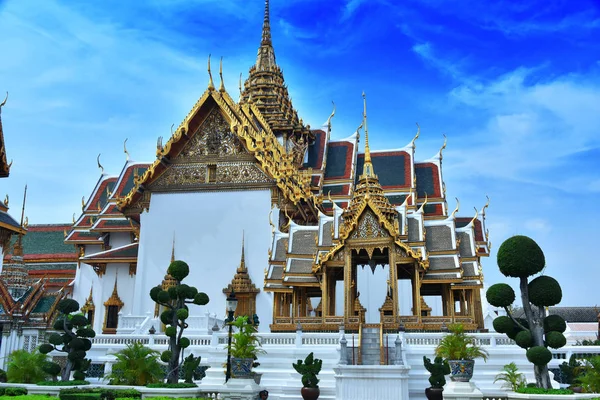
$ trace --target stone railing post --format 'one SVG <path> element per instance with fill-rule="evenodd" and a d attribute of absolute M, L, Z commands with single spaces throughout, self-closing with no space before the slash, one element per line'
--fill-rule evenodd
<path fill-rule="evenodd" d="M 342 365 L 346 365 L 348 364 L 347 341 L 344 334 L 343 334 L 341 339 L 340 342 L 340 357 L 339 364 Z"/>
<path fill-rule="evenodd" d="M 395 365 L 405 365 L 405 363 L 403 351 L 402 346 L 403 340 L 403 336 L 404 336 L 402 332 L 399 332 L 395 340 L 395 359 L 394 361 Z"/>
<path fill-rule="evenodd" d="M 296 332 L 295 343 L 296 347 L 301 347 L 302 345 L 302 327 L 300 323 L 298 323 L 296 327 Z"/>

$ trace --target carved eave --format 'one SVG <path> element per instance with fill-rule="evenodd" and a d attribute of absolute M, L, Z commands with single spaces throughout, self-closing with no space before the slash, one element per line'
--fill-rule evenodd
<path fill-rule="evenodd" d="M 207 90 L 197 102 L 182 124 L 177 129 L 169 140 L 157 153 L 157 159 L 142 176 L 135 180 L 135 184 L 131 191 L 125 197 L 118 200 L 118 206 L 128 217 L 139 218 L 139 213 L 149 206 L 149 188 L 169 167 L 173 159 L 183 151 L 185 145 L 196 132 L 208 115 L 214 105 L 209 104 L 214 102 L 221 112 L 230 126 L 231 131 L 243 144 L 257 162 L 260 168 L 273 182 L 280 190 L 285 197 L 295 205 L 306 204 L 315 216 L 314 196 L 310 190 L 310 171 L 300 171 L 292 165 L 291 156 L 287 154 L 254 104 L 239 107 L 226 92 Z"/>
<path fill-rule="evenodd" d="M 0 304 L 3 307 L 4 311 L 7 315 L 11 315 L 12 311 L 15 306 L 15 302 L 9 292 L 3 280 L 0 280 Z"/>

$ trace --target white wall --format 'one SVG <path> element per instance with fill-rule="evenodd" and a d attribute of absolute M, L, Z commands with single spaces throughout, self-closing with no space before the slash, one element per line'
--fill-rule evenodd
<path fill-rule="evenodd" d="M 152 194 L 149 212 L 141 213 L 140 245 L 134 297 L 135 303 L 131 312 L 135 315 L 143 315 L 154 310 L 154 304 L 149 297 L 149 290 L 162 282 L 170 261 L 173 238 L 175 234 L 175 258 L 188 262 L 191 272 L 185 283 L 195 286 L 209 295 L 210 301 L 205 307 L 191 306 L 191 315 L 203 315 L 207 312 L 215 313 L 220 317 L 225 314 L 225 295 L 221 292 L 231 281 L 240 262 L 241 253 L 242 231 L 246 231 L 245 260 L 252 281 L 261 291 L 257 297 L 257 312 L 260 318 L 262 331 L 267 331 L 272 319 L 272 294 L 263 292 L 264 270 L 267 266 L 271 234 L 268 216 L 270 211 L 270 191 L 266 189 L 253 191 Z"/>

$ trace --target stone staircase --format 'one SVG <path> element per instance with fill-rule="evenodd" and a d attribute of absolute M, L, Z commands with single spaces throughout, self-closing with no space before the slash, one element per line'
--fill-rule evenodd
<path fill-rule="evenodd" d="M 380 365 L 380 336 L 379 328 L 374 328 L 370 327 L 368 328 L 363 328 L 362 331 L 361 356 L 361 365 Z"/>

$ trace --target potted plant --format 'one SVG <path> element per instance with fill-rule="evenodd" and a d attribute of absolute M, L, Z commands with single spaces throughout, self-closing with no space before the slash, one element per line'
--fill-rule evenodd
<path fill-rule="evenodd" d="M 305 359 L 304 362 L 300 360 L 292 364 L 294 369 L 302 376 L 301 379 L 303 387 L 301 390 L 301 394 L 304 400 L 315 400 L 319 397 L 320 391 L 318 384 L 319 380 L 317 376 L 321 369 L 323 360 L 315 358 L 312 351 Z"/>
<path fill-rule="evenodd" d="M 526 379 L 524 375 L 518 371 L 517 365 L 513 362 L 510 363 L 505 365 L 504 364 L 502 372 L 495 376 L 494 383 L 500 381 L 504 381 L 503 387 L 509 388 L 511 391 L 516 392 L 519 387 L 526 386 Z"/>
<path fill-rule="evenodd" d="M 256 334 L 257 331 L 254 325 L 250 324 L 247 316 L 238 316 L 232 323 L 233 327 L 237 328 L 236 332 L 232 334 L 232 338 L 230 350 L 231 358 L 231 375 L 235 378 L 253 378 L 252 372 L 252 368 L 256 363 L 257 355 L 265 352 L 260 347 L 260 338 Z"/>
<path fill-rule="evenodd" d="M 446 384 L 445 375 L 450 374 L 450 368 L 448 362 L 441 357 L 437 356 L 432 364 L 430 359 L 425 356 L 423 358 L 425 369 L 430 372 L 429 380 L 431 387 L 425 389 L 425 393 L 428 400 L 443 400 L 443 386 Z"/>
<path fill-rule="evenodd" d="M 443 359 L 447 360 L 451 371 L 451 381 L 468 382 L 472 378 L 474 365 L 476 358 L 482 358 L 487 362 L 488 352 L 477 344 L 475 337 L 466 334 L 462 324 L 453 324 L 449 326 L 450 333 L 444 336 L 440 341 L 435 351 L 436 356 L 442 357 Z"/>

